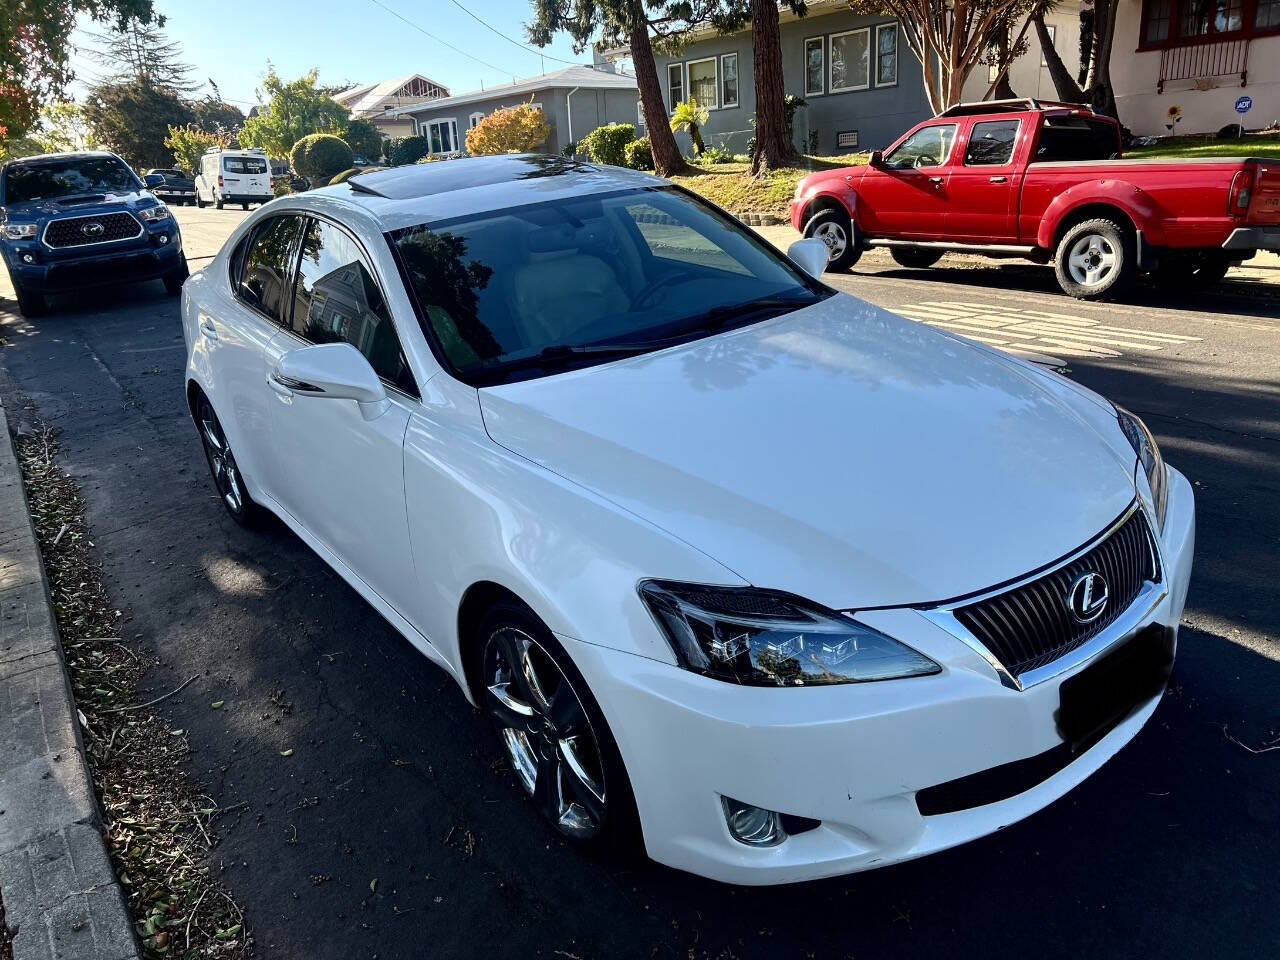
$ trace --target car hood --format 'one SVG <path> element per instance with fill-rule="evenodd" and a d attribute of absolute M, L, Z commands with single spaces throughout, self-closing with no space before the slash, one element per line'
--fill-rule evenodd
<path fill-rule="evenodd" d="M 923 604 L 973 593 L 1037 569 L 1079 547 L 1117 518 L 1134 498 L 1133 461 L 1098 431 L 1098 410 L 1080 411 L 1090 400 L 1056 389 L 1008 358 L 841 294 L 783 317 L 647 355 L 554 376 L 479 390 L 486 427 L 495 442 L 615 502 L 709 555 L 752 584 L 796 593 L 835 608 Z"/>

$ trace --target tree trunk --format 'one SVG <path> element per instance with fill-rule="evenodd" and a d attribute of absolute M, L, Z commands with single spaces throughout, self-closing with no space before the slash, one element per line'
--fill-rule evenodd
<path fill-rule="evenodd" d="M 1119 4 L 1119 0 L 1108 0 L 1105 11 L 1099 11 L 1100 16 L 1095 21 L 1095 31 L 1100 35 L 1095 55 L 1094 78 L 1088 95 L 1094 111 L 1118 119 L 1118 114 L 1110 74 L 1110 66 Z M 1094 3 L 1097 10 L 1098 3 Z"/>
<path fill-rule="evenodd" d="M 1085 103 L 1086 96 L 1056 51 L 1044 20 L 1044 14 L 1041 10 L 1032 19 L 1047 68 L 1059 99 L 1071 103 Z"/>
<path fill-rule="evenodd" d="M 760 176 L 771 170 L 794 163 L 798 154 L 788 135 L 785 113 L 785 87 L 782 66 L 779 12 L 775 0 L 751 0 L 754 79 L 757 109 L 756 118 L 756 144 L 752 164 L 752 175 Z"/>
<path fill-rule="evenodd" d="M 641 4 L 636 2 L 633 25 L 629 38 L 629 44 L 657 176 L 666 177 L 685 170 L 687 166 L 671 131 L 649 37 L 648 24 Z"/>

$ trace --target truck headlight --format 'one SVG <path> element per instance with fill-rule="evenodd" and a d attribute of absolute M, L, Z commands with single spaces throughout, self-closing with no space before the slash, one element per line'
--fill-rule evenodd
<path fill-rule="evenodd" d="M 143 221 L 147 223 L 153 223 L 167 220 L 171 216 L 167 206 L 161 204 L 156 206 L 142 209 L 139 213 Z"/>
<path fill-rule="evenodd" d="M 785 593 L 751 588 L 723 587 L 649 580 L 640 583 L 639 592 L 684 668 L 726 681 L 755 686 L 794 686 L 836 684 L 928 675 L 942 670 L 937 663 L 899 642 L 848 617 Z"/>
<path fill-rule="evenodd" d="M 38 225 L 33 223 L 21 223 L 5 222 L 2 227 L 4 238 L 11 240 L 28 239 L 36 236 L 38 232 Z"/>
<path fill-rule="evenodd" d="M 1167 469 L 1153 435 L 1139 417 L 1117 405 L 1116 410 L 1120 427 L 1129 441 L 1148 480 L 1158 529 L 1162 531 L 1166 516 L 1168 490 Z"/>

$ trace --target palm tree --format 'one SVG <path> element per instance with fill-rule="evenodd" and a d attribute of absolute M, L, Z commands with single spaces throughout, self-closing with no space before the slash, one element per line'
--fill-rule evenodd
<path fill-rule="evenodd" d="M 694 154 L 699 156 L 705 151 L 705 146 L 701 136 L 700 128 L 708 122 L 709 112 L 706 107 L 700 107 L 695 98 L 690 98 L 677 104 L 670 122 L 672 132 L 680 132 L 688 130 L 693 143 Z"/>

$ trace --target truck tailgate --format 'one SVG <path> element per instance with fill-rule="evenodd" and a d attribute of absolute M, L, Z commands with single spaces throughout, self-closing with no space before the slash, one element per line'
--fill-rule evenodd
<path fill-rule="evenodd" d="M 1280 160 L 1270 160 L 1261 159 L 1254 161 L 1256 168 L 1256 178 L 1251 201 L 1247 216 L 1247 223 L 1254 225 L 1280 226 Z"/>

